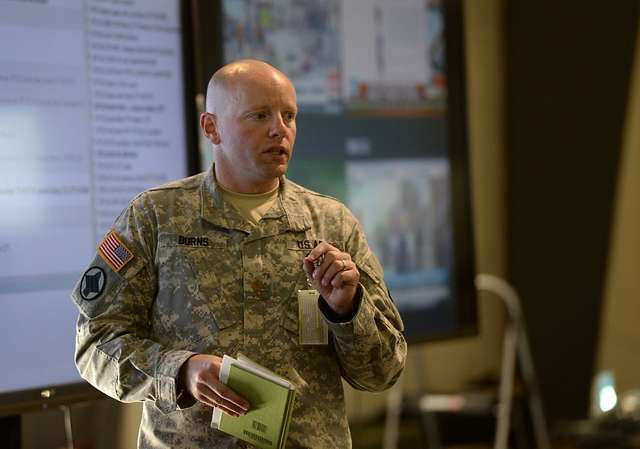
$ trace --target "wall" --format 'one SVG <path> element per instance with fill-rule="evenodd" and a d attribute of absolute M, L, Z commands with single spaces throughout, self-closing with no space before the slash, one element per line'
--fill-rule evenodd
<path fill-rule="evenodd" d="M 507 144 L 507 171 L 508 177 L 507 224 L 509 232 L 508 255 L 509 277 L 521 294 L 547 415 L 552 423 L 587 416 L 591 379 L 594 368 L 601 299 L 603 295 L 610 230 L 632 59 L 637 28 L 639 3 L 635 0 L 604 2 L 597 0 L 537 1 L 511 0 L 505 3 Z"/>
<path fill-rule="evenodd" d="M 505 249 L 504 176 L 503 160 L 504 150 L 503 83 L 503 8 L 501 0 L 465 1 L 465 40 L 471 187 L 475 244 L 476 248 L 476 269 L 478 273 L 490 273 L 503 276 L 505 272 Z M 483 293 L 479 297 L 480 334 L 476 337 L 449 342 L 431 343 L 417 350 L 427 370 L 428 386 L 431 390 L 454 391 L 464 387 L 471 380 L 488 375 L 495 375 L 499 366 L 502 330 L 502 309 L 497 300 Z"/>
<path fill-rule="evenodd" d="M 117 439 L 114 430 L 118 428 L 119 413 L 122 407 L 117 402 L 105 399 L 103 400 L 84 403 L 77 403 L 69 407 L 72 426 L 71 431 L 76 448 L 99 449 L 128 448 L 135 449 L 135 438 L 132 445 L 118 446 Z M 21 447 L 25 449 L 55 449 L 67 447 L 66 441 L 65 416 L 62 408 L 54 407 L 40 411 L 24 414 L 21 418 L 21 434 L 20 439 Z M 4 435 L 0 435 L 2 443 L 0 447 L 14 447 L 4 439 Z"/>
<path fill-rule="evenodd" d="M 621 157 L 610 248 L 609 259 L 602 310 L 601 333 L 599 344 L 597 368 L 612 370 L 616 377 L 618 393 L 640 387 L 640 359 L 637 348 L 640 347 L 640 331 L 638 326 L 640 290 L 640 203 L 637 198 L 640 191 L 640 29 L 637 35 L 630 94 L 628 99 L 623 140 L 623 152 Z"/>

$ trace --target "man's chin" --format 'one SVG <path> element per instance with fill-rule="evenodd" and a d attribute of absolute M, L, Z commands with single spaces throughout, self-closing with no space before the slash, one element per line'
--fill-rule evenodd
<path fill-rule="evenodd" d="M 275 165 L 271 171 L 272 176 L 275 177 L 279 178 L 283 176 L 286 172 L 288 168 L 288 163 L 283 164 Z"/>

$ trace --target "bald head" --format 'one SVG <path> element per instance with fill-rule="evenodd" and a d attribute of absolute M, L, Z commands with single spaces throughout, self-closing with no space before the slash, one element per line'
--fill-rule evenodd
<path fill-rule="evenodd" d="M 218 70 L 211 79 L 207 90 L 206 111 L 200 116 L 200 125 L 204 135 L 213 144 L 216 180 L 223 186 L 232 191 L 244 193 L 262 193 L 270 191 L 278 185 L 279 179 L 285 172 L 292 153 L 296 135 L 296 119 L 297 109 L 295 88 L 290 80 L 281 72 L 269 64 L 255 60 L 239 60 L 225 66 Z"/>
<path fill-rule="evenodd" d="M 237 60 L 222 67 L 213 74 L 208 84 L 206 98 L 206 111 L 212 113 L 219 112 L 225 105 L 228 101 L 233 100 L 234 93 L 238 87 L 251 82 L 274 83 L 285 83 L 294 87 L 288 77 L 282 72 L 268 63 L 253 59 Z"/>

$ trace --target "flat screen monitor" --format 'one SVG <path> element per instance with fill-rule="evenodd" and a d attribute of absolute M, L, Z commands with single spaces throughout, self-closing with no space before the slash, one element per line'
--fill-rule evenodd
<path fill-rule="evenodd" d="M 292 79 L 298 94 L 298 133 L 293 157 L 287 177 L 309 188 L 344 201 L 363 224 L 369 244 L 384 266 L 386 282 L 404 320 L 409 343 L 476 334 L 476 297 L 473 282 L 473 250 L 469 191 L 463 63 L 461 2 L 445 0 L 279 0 L 222 0 L 217 12 L 222 64 L 240 58 L 256 58 L 272 63 Z M 203 48 L 210 48 L 211 34 L 203 37 Z"/>
<path fill-rule="evenodd" d="M 183 40 L 191 36 L 181 0 L 47 0 L 31 1 L 7 0 L 0 2 L 0 361 L 0 414 L 12 414 L 45 403 L 54 404 L 98 395 L 80 377 L 74 365 L 75 322 L 78 314 L 69 296 L 74 285 L 94 253 L 97 244 L 129 201 L 142 190 L 189 174 L 196 164 L 187 160 L 189 142 L 194 140 L 193 116 L 185 102 L 192 99 Z"/>

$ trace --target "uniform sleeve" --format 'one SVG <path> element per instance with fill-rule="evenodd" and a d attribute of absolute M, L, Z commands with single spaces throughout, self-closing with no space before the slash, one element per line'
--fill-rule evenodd
<path fill-rule="evenodd" d="M 110 240 L 105 252 L 98 251 L 74 289 L 71 296 L 79 311 L 76 333 L 75 363 L 82 377 L 102 392 L 122 402 L 153 401 L 158 409 L 166 413 L 176 410 L 176 378 L 181 365 L 194 353 L 187 351 L 168 349 L 150 339 L 150 310 L 156 291 L 156 278 L 153 260 L 155 248 L 155 228 L 144 212 L 143 199 L 139 196 L 116 221 L 114 228 L 105 238 Z"/>
<path fill-rule="evenodd" d="M 351 320 L 343 323 L 329 322 L 329 327 L 334 337 L 333 341 L 344 379 L 356 389 L 372 391 L 380 391 L 393 385 L 400 375 L 404 367 L 407 349 L 406 342 L 402 334 L 403 324 L 400 316 L 391 298 L 383 279 L 383 270 L 378 260 L 369 247 L 358 222 L 353 217 L 348 228 L 345 249 L 349 253 L 359 269 L 361 278 L 359 287 L 360 301 L 357 312 Z"/>

